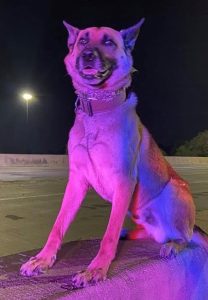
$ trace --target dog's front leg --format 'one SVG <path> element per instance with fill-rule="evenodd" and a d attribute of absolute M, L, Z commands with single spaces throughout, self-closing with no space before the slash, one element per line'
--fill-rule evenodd
<path fill-rule="evenodd" d="M 54 264 L 56 258 L 56 254 L 60 246 L 66 231 L 73 220 L 86 194 L 88 187 L 88 185 L 84 178 L 77 174 L 71 173 L 70 175 L 70 179 L 67 185 L 62 203 L 61 208 L 49 236 L 47 241 L 43 249 L 34 257 L 30 258 L 30 260 L 23 264 L 20 270 L 21 275 L 29 276 L 36 275 L 44 272 Z"/>
<path fill-rule="evenodd" d="M 133 180 L 128 179 L 124 180 L 120 180 L 116 187 L 112 203 L 112 207 L 111 211 L 110 218 L 106 231 L 103 238 L 101 242 L 99 251 L 96 257 L 92 261 L 86 270 L 80 272 L 76 274 L 73 278 L 73 282 L 74 286 L 79 287 L 84 287 L 88 285 L 93 284 L 106 278 L 106 275 L 110 265 L 115 256 L 121 229 L 129 206 L 135 186 L 136 182 Z"/>

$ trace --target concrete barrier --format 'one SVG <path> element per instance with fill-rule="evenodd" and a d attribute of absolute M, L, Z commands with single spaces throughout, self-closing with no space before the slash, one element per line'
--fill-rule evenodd
<path fill-rule="evenodd" d="M 60 168 L 67 168 L 68 164 L 68 160 L 67 155 L 38 155 L 28 154 L 30 155 L 22 154 L 0 154 L 0 166 L 5 167 L 19 167 L 30 166 L 39 167 Z"/>
<path fill-rule="evenodd" d="M 208 157 L 188 157 L 172 156 L 167 156 L 166 158 L 168 162 L 172 165 L 178 165 L 182 164 L 192 165 L 207 165 L 208 167 Z"/>
<path fill-rule="evenodd" d="M 59 168 L 67 168 L 68 164 L 68 160 L 67 155 L 56 155 L 34 154 L 36 155 L 30 154 L 0 154 L 0 166 L 6 167 L 7 166 L 11 167 L 26 166 L 44 167 Z M 187 157 L 171 156 L 167 156 L 166 158 L 168 162 L 172 165 L 188 164 L 189 165 L 207 165 L 208 167 L 208 157 Z"/>

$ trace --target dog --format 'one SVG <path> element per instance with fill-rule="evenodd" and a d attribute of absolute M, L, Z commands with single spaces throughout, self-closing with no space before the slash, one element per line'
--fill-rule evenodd
<path fill-rule="evenodd" d="M 136 112 L 137 98 L 134 93 L 127 94 L 128 88 L 131 84 L 133 65 L 132 53 L 144 19 L 141 19 L 136 25 L 120 31 L 107 27 L 92 27 L 81 30 L 63 22 L 68 32 L 68 46 L 69 52 L 65 58 L 66 69 L 72 80 L 77 96 L 77 100 L 75 106 L 76 116 L 74 124 L 70 131 L 68 144 L 69 162 L 69 177 L 62 204 L 53 228 L 43 249 L 22 266 L 20 271 L 22 275 L 31 276 L 44 272 L 54 264 L 57 252 L 68 228 L 74 219 L 89 188 L 93 188 L 104 199 L 112 203 L 109 222 L 96 256 L 85 270 L 76 274 L 73 278 L 74 287 L 83 287 L 105 279 L 110 265 L 116 254 L 116 250 L 125 216 L 129 212 L 136 226 L 134 230 L 128 233 L 128 237 L 134 239 L 149 236 L 161 244 L 160 256 L 170 258 L 175 256 L 186 247 L 190 241 L 195 241 L 208 250 L 208 241 L 207 236 L 194 226 L 195 222 L 195 207 L 188 183 L 177 174 L 166 160 L 149 132 L 140 120 Z"/>

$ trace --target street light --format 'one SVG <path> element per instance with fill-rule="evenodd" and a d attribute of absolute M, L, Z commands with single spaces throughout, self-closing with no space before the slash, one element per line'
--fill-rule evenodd
<path fill-rule="evenodd" d="M 28 92 L 24 92 L 23 94 L 22 92 L 22 97 L 26 104 L 26 111 L 27 121 L 28 123 L 29 111 L 29 102 L 33 99 L 33 95 L 32 94 Z"/>

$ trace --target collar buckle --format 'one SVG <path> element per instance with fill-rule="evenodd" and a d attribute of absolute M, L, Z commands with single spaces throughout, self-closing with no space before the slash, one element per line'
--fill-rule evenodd
<path fill-rule="evenodd" d="M 90 116 L 93 116 L 93 112 L 91 102 L 92 98 L 89 98 L 83 99 L 78 96 L 75 103 L 75 113 L 76 113 L 80 110 L 81 110 L 86 113 Z"/>

